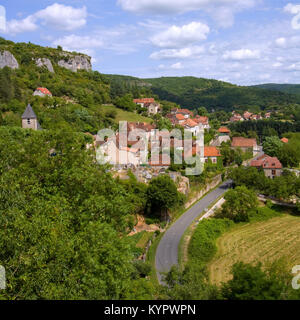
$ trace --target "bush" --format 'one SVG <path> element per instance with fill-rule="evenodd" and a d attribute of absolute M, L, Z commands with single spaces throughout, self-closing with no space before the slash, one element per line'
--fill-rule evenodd
<path fill-rule="evenodd" d="M 134 272 L 134 276 L 138 275 L 140 277 L 144 278 L 150 275 L 152 268 L 151 269 L 151 264 L 147 262 L 144 262 L 140 260 L 136 260 L 134 263 L 135 270 Z"/>
<path fill-rule="evenodd" d="M 146 218 L 145 221 L 147 225 L 158 224 L 160 224 L 161 220 L 160 222 L 160 219 L 154 218 Z"/>
<path fill-rule="evenodd" d="M 226 231 L 230 229 L 234 224 L 233 222 L 228 219 L 214 219 L 204 220 L 200 222 L 191 240 L 189 247 L 189 255 L 191 259 L 195 261 L 199 264 L 205 264 L 210 261 L 216 252 L 217 252 L 216 239 L 220 236 Z"/>

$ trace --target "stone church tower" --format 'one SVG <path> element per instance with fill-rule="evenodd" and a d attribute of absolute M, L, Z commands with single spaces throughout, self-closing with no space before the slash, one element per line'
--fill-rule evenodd
<path fill-rule="evenodd" d="M 22 116 L 22 128 L 26 129 L 41 130 L 41 128 L 37 119 L 37 117 L 32 108 L 30 104 L 29 103 L 25 111 Z"/>

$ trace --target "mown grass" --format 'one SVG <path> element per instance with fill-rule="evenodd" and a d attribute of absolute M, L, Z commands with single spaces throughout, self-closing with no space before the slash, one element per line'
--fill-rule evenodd
<path fill-rule="evenodd" d="M 208 266 L 211 283 L 218 285 L 231 279 L 230 272 L 233 265 L 237 262 L 241 261 L 247 263 L 255 264 L 261 262 L 263 266 L 267 266 L 271 263 L 283 259 L 289 267 L 300 264 L 300 217 L 286 214 L 264 221 L 258 221 L 246 224 L 238 225 L 229 231 L 220 236 L 216 241 L 217 251 Z"/>
<path fill-rule="evenodd" d="M 110 106 L 102 106 L 102 108 L 101 110 L 106 113 L 106 112 L 110 112 L 114 111 L 116 112 L 116 116 L 114 120 L 117 123 L 121 122 L 119 121 L 138 122 L 142 122 L 151 123 L 153 120 L 150 118 L 142 116 L 139 114 L 133 112 L 129 112 L 118 108 L 112 105 L 108 105 Z"/>

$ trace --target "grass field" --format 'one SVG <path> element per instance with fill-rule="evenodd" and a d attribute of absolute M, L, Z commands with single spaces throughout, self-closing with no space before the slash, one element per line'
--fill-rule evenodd
<path fill-rule="evenodd" d="M 119 121 L 138 122 L 145 122 L 149 123 L 153 121 L 151 118 L 145 117 L 133 112 L 129 112 L 115 107 L 116 106 L 110 105 L 108 106 L 102 106 L 102 110 L 105 112 L 114 111 L 116 111 L 116 118 L 114 119 L 116 123 L 119 123 Z"/>
<path fill-rule="evenodd" d="M 208 266 L 211 282 L 218 285 L 222 282 L 230 281 L 230 273 L 232 265 L 239 261 L 254 264 L 261 262 L 263 266 L 283 258 L 290 268 L 300 264 L 300 217 L 289 215 L 285 215 L 261 222 L 256 222 L 236 227 L 221 236 L 217 241 L 218 252 Z"/>

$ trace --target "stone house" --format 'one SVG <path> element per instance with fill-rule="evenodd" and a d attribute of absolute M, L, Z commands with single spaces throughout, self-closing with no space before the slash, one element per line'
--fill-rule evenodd
<path fill-rule="evenodd" d="M 141 108 L 145 108 L 148 110 L 148 114 L 154 114 L 154 115 L 160 112 L 160 104 L 156 102 L 154 98 L 143 98 L 141 99 L 134 99 L 133 102 L 137 105 L 141 106 Z"/>
<path fill-rule="evenodd" d="M 197 115 L 194 119 L 191 119 L 196 122 L 197 122 L 197 123 L 202 125 L 204 129 L 205 129 L 209 130 L 210 128 L 209 121 L 208 117 L 204 116 L 201 116 Z"/>
<path fill-rule="evenodd" d="M 145 106 L 148 110 L 148 114 L 151 114 L 149 115 L 153 114 L 154 115 L 160 112 L 161 111 L 160 108 L 160 104 L 155 102 L 151 103 L 146 103 Z"/>
<path fill-rule="evenodd" d="M 134 99 L 133 102 L 138 105 L 139 105 L 143 108 L 145 108 L 145 104 L 148 104 L 155 103 L 155 99 L 153 98 L 144 98 L 140 99 Z"/>
<path fill-rule="evenodd" d="M 283 167 L 280 161 L 275 157 L 271 157 L 265 154 L 255 160 L 251 161 L 250 166 L 255 167 L 258 169 L 262 169 L 264 172 L 266 177 L 273 179 L 276 177 L 281 176 L 283 169 Z"/>
<path fill-rule="evenodd" d="M 249 138 L 239 137 L 233 137 L 231 147 L 234 149 L 239 148 L 244 152 L 248 152 L 246 151 L 250 150 L 252 151 L 254 156 L 260 152 L 258 151 L 260 151 L 255 138 L 247 139 Z"/>
<path fill-rule="evenodd" d="M 213 146 L 205 146 L 204 149 L 204 157 L 206 164 L 210 159 L 214 165 L 215 164 L 218 162 L 218 158 L 222 157 L 221 156 L 220 150 Z"/>
<path fill-rule="evenodd" d="M 47 96 L 52 97 L 52 93 L 46 88 L 37 88 L 33 94 L 33 96 L 38 96 L 43 97 Z"/>
<path fill-rule="evenodd" d="M 199 124 L 195 121 L 191 119 L 188 119 L 182 123 L 181 122 L 181 126 L 182 126 L 188 131 L 189 131 L 195 136 L 199 133 L 201 128 L 201 124 Z"/>

